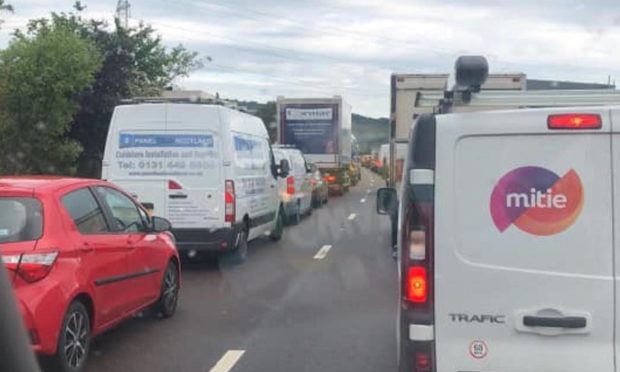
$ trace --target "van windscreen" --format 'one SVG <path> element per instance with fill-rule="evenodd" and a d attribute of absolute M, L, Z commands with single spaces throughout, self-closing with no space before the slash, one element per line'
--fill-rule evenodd
<path fill-rule="evenodd" d="M 43 225 L 42 207 L 39 201 L 33 198 L 7 197 L 0 197 L 0 243 L 8 243 L 37 240 L 41 237 Z"/>

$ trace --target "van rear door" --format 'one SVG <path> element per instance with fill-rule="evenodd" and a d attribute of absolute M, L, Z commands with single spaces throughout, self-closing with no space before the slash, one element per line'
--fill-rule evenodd
<path fill-rule="evenodd" d="M 165 173 L 165 165 L 162 159 L 153 156 L 155 150 L 153 141 L 157 140 L 156 136 L 164 135 L 166 125 L 165 121 L 166 113 L 165 105 L 130 105 L 117 107 L 113 115 L 107 140 L 102 172 L 102 178 L 114 183 L 128 192 L 148 209 L 152 214 L 164 217 L 166 216 L 166 199 L 164 191 L 168 186 L 168 179 Z"/>
<path fill-rule="evenodd" d="M 614 295 L 611 156 L 611 126 L 609 112 L 601 108 L 581 109 L 577 111 L 592 114 L 601 121 L 600 129 L 582 129 L 583 118 L 558 117 L 553 115 L 574 113 L 575 109 L 531 110 L 442 115 L 437 116 L 437 157 L 435 177 L 435 339 L 438 371 L 595 371 L 614 371 Z M 575 124 L 572 129 L 548 129 L 549 121 Z"/>
<path fill-rule="evenodd" d="M 166 161 L 166 172 L 170 180 L 170 184 L 167 191 L 167 216 L 175 229 L 219 228 L 224 226 L 224 188 L 225 184 L 222 172 L 223 161 L 220 155 L 222 147 L 219 134 L 220 122 L 219 112 L 217 107 L 190 104 L 168 104 L 166 137 L 169 142 L 175 144 L 167 148 Z"/>

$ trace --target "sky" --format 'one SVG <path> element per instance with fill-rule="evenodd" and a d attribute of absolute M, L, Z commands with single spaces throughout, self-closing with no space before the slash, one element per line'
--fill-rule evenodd
<path fill-rule="evenodd" d="M 280 96 L 295 97 L 330 97 L 339 94 L 352 104 L 354 112 L 373 117 L 389 117 L 389 81 L 391 73 L 451 73 L 456 56 L 467 54 L 483 54 L 489 61 L 491 73 L 524 72 L 531 78 L 607 83 L 608 77 L 620 79 L 620 2 L 616 0 L 314 0 L 307 1 L 287 0 L 131 0 L 131 25 L 143 21 L 155 27 L 167 45 L 182 44 L 198 53 L 205 62 L 203 68 L 176 82 L 180 88 L 198 89 L 224 97 L 265 102 Z M 52 12 L 70 11 L 74 0 L 9 0 L 16 13 L 1 15 L 5 21 L 0 30 L 0 48 L 7 46 L 12 29 L 23 27 L 28 19 L 47 16 Z M 87 7 L 86 16 L 112 21 L 117 0 L 82 0 Z"/>

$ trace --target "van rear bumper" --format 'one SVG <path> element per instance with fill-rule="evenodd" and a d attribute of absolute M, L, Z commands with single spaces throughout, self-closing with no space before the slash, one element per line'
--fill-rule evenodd
<path fill-rule="evenodd" d="M 171 229 L 175 237 L 177 248 L 180 253 L 186 253 L 190 251 L 195 251 L 199 253 L 205 253 L 210 252 L 215 253 L 233 250 L 236 245 L 241 227 L 241 223 L 227 228 L 207 229 Z"/>

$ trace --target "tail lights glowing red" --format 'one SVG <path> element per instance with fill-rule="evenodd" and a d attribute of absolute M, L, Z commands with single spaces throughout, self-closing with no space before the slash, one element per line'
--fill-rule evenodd
<path fill-rule="evenodd" d="M 432 358 L 430 354 L 426 352 L 418 352 L 416 353 L 415 354 L 415 371 L 418 372 L 430 372 L 432 369 Z"/>
<path fill-rule="evenodd" d="M 291 195 L 295 194 L 295 180 L 293 176 L 289 176 L 287 179 L 287 194 Z"/>
<path fill-rule="evenodd" d="M 236 218 L 236 207 L 235 192 L 234 181 L 230 180 L 225 180 L 225 222 L 235 223 Z"/>
<path fill-rule="evenodd" d="M 24 280 L 29 283 L 32 283 L 40 280 L 46 277 L 49 273 L 55 262 L 59 252 L 49 252 L 47 253 L 27 254 L 7 255 L 2 257 L 2 262 L 5 264 L 6 268 L 16 273 Z"/>
<path fill-rule="evenodd" d="M 596 114 L 587 114 L 572 113 L 568 114 L 562 114 L 550 115 L 548 118 L 548 129 L 600 129 L 602 126 L 602 120 L 600 115 Z"/>
<path fill-rule="evenodd" d="M 175 181 L 171 180 L 169 180 L 168 183 L 168 189 L 171 190 L 181 190 L 183 189 L 181 185 Z"/>
<path fill-rule="evenodd" d="M 328 174 L 326 174 L 324 178 L 327 183 L 334 183 L 336 180 L 336 176 Z"/>
<path fill-rule="evenodd" d="M 413 266 L 408 268 L 407 275 L 407 282 L 406 295 L 408 300 L 413 303 L 426 303 L 428 296 L 428 283 L 427 268 L 420 266 Z"/>

